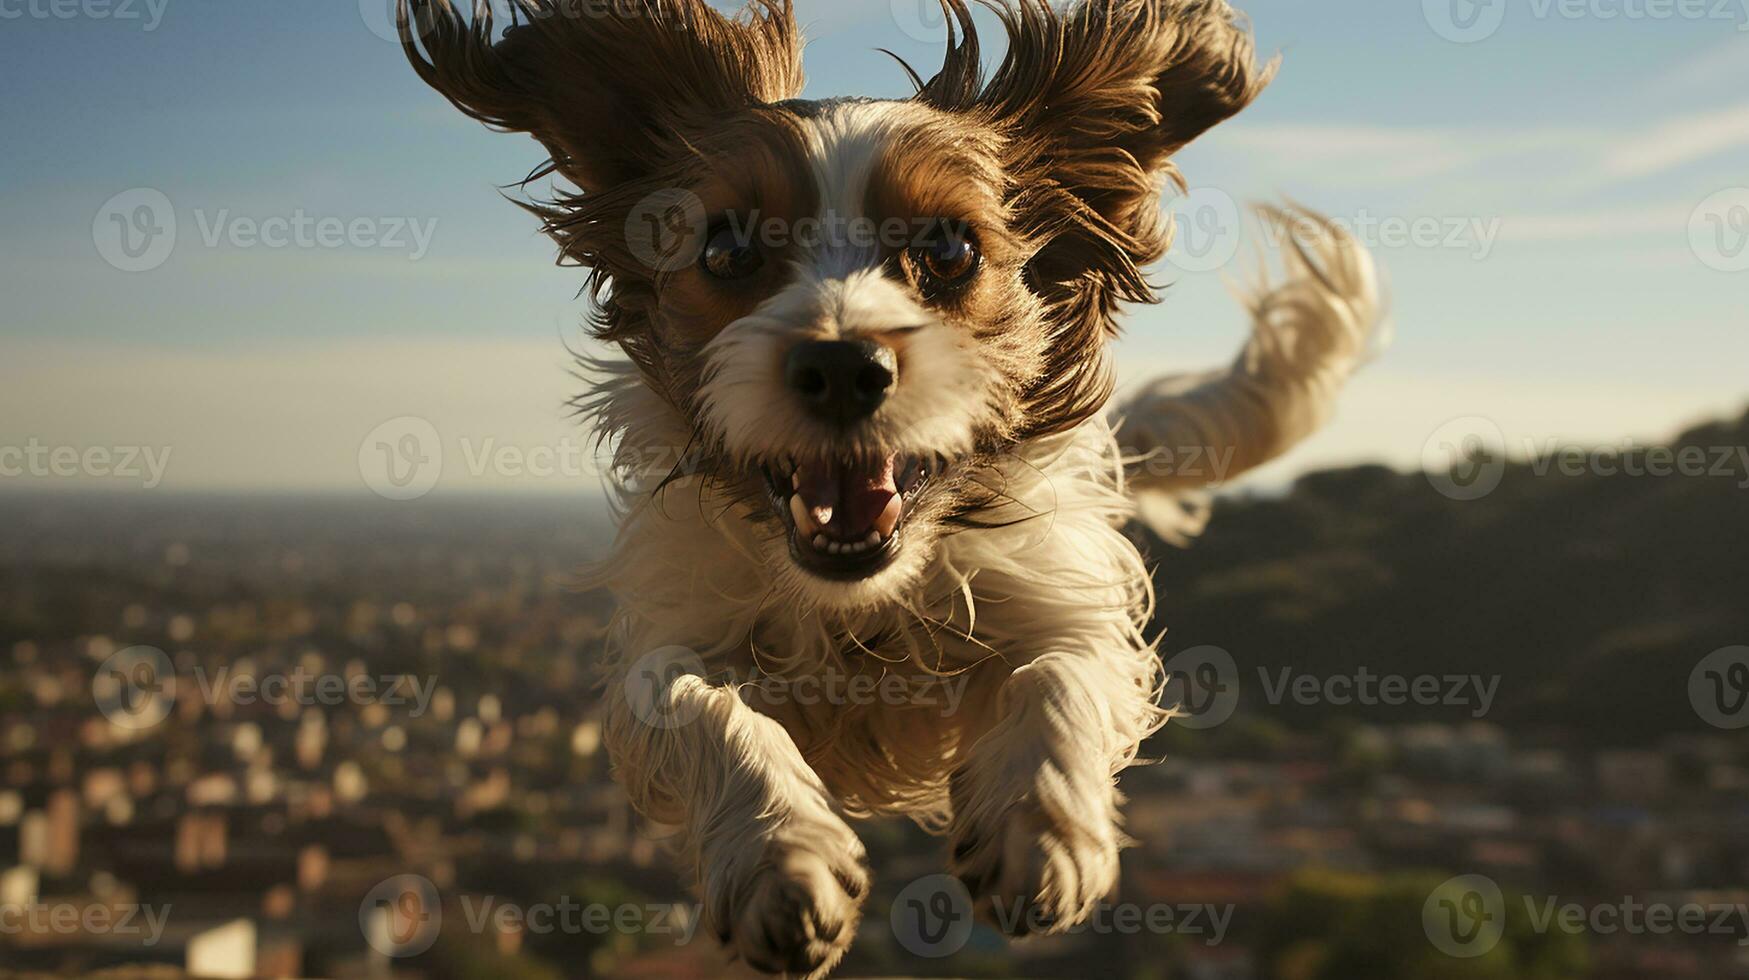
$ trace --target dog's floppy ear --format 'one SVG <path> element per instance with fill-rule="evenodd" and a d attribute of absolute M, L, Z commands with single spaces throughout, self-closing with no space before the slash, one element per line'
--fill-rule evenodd
<path fill-rule="evenodd" d="M 1170 157 L 1209 128 L 1240 111 L 1259 94 L 1273 74 L 1274 64 L 1257 66 L 1249 32 L 1225 0 L 1079 0 L 1067 10 L 1056 10 L 1045 0 L 985 1 L 1000 14 L 1009 35 L 1009 52 L 987 85 L 982 83 L 977 38 L 965 0 L 939 0 L 951 15 L 949 54 L 942 70 L 917 96 L 930 105 L 982 119 L 1007 137 L 1006 167 L 1014 186 L 1013 208 L 1022 230 L 1035 235 L 1043 247 L 1028 270 L 1045 295 L 1091 303 L 1081 311 L 1108 315 L 1117 299 L 1146 300 L 1152 295 L 1138 268 L 1161 258 L 1170 242 L 1170 226 L 1161 215 L 1158 197 L 1163 180 L 1178 178 Z M 951 25 L 957 21 L 961 35 L 956 44 Z"/>
<path fill-rule="evenodd" d="M 396 0 L 402 44 L 419 75 L 464 112 L 492 126 L 532 134 L 549 150 L 555 170 L 586 191 L 604 189 L 646 172 L 653 161 L 671 162 L 688 129 L 741 107 L 793 98 L 802 87 L 801 42 L 789 0 L 752 0 L 740 18 L 730 19 L 698 0 L 511 0 L 512 24 L 497 41 L 490 0 L 473 0 L 472 17 L 462 15 L 450 0 Z"/>

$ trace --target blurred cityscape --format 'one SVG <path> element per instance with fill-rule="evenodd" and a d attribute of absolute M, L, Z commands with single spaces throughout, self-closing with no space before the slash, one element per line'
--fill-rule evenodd
<path fill-rule="evenodd" d="M 635 819 L 609 775 L 590 689 L 605 600 L 577 589 L 575 572 L 612 531 L 592 504 L 501 498 L 415 502 L 14 494 L 0 501 L 0 973 L 121 976 L 702 978 L 751 976 L 708 935 L 652 828 Z M 1738 677 L 1727 647 L 1749 606 L 1742 561 L 1648 562 L 1586 522 L 1586 504 L 1690 515 L 1729 551 L 1749 540 L 1740 488 L 1576 479 L 1560 489 L 1515 467 L 1489 500 L 1447 500 L 1421 476 L 1360 470 L 1306 479 L 1286 498 L 1227 502 L 1204 543 L 1182 554 L 1159 545 L 1163 646 L 1190 714 L 1148 747 L 1157 762 L 1124 774 L 1129 849 L 1112 915 L 1078 934 L 1012 943 L 980 924 L 946 950 L 898 920 L 911 890 L 945 868 L 945 844 L 900 821 L 861 823 L 877 884 L 842 976 L 1124 978 L 1749 977 L 1749 737 L 1685 698 L 1697 661 L 1719 647 L 1718 677 Z M 1486 587 L 1602 595 L 1618 562 L 1659 625 L 1598 628 L 1632 640 L 1552 638 L 1537 623 L 1564 613 L 1550 606 L 1490 615 L 1529 649 L 1481 649 L 1473 620 L 1489 609 Z M 1464 546 L 1489 548 L 1489 534 L 1520 536 L 1508 517 L 1552 493 L 1560 517 L 1531 517 L 1553 571 L 1518 562 L 1470 562 L 1425 527 L 1471 522 Z M 1380 535 L 1433 555 L 1421 572 L 1393 560 Z M 1427 594 L 1446 617 L 1429 623 L 1406 596 Z M 1683 590 L 1663 570 L 1681 566 L 1708 583 Z M 1680 613 L 1710 594 L 1730 610 Z M 1446 656 L 1445 643 L 1477 642 L 1475 656 Z"/>

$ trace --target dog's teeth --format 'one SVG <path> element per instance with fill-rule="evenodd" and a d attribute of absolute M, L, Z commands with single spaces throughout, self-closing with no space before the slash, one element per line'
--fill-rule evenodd
<path fill-rule="evenodd" d="M 829 506 L 817 506 L 808 511 L 814 522 L 815 526 L 824 527 L 830 524 L 834 513 L 834 508 Z"/>
<path fill-rule="evenodd" d="M 798 528 L 804 536 L 819 529 L 821 523 L 813 521 L 809 510 L 798 493 L 789 497 L 789 507 L 793 518 Z"/>
<path fill-rule="evenodd" d="M 875 531 L 884 536 L 891 535 L 896 527 L 903 511 L 903 501 L 900 495 L 895 494 L 888 501 L 885 508 L 874 522 Z"/>
<path fill-rule="evenodd" d="M 791 472 L 791 478 L 792 490 L 799 490 L 801 485 L 801 480 L 799 470 Z"/>
<path fill-rule="evenodd" d="M 870 547 L 878 546 L 884 540 L 880 531 L 871 531 L 867 538 L 863 542 L 864 545 Z"/>
<path fill-rule="evenodd" d="M 825 551 L 828 549 L 829 543 L 826 537 L 822 534 L 816 534 L 812 542 L 816 550 Z"/>

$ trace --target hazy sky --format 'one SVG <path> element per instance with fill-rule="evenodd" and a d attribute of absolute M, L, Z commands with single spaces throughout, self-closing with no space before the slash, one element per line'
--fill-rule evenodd
<path fill-rule="evenodd" d="M 563 342 L 578 340 L 580 272 L 553 267 L 553 247 L 494 188 L 524 174 L 541 156 L 528 138 L 487 133 L 418 82 L 384 31 L 383 0 L 259 3 L 224 0 L 0 0 L 0 124 L 4 187 L 0 203 L 0 474 L 35 447 L 40 471 L 55 448 L 149 448 L 164 462 L 161 480 L 114 475 L 97 481 L 110 487 L 361 489 L 360 451 L 407 436 L 411 417 L 428 422 L 442 452 L 441 489 L 569 489 L 594 483 L 567 454 L 581 444 L 558 407 L 570 390 Z M 1366 3 L 1249 2 L 1263 50 L 1286 55 L 1281 77 L 1252 109 L 1180 156 L 1195 193 L 1186 238 L 1201 249 L 1155 272 L 1170 287 L 1164 305 L 1133 311 L 1120 351 L 1126 379 L 1224 361 L 1241 340 L 1244 322 L 1222 283 L 1243 261 L 1208 268 L 1238 245 L 1221 205 L 1287 195 L 1356 223 L 1389 273 L 1397 343 L 1356 381 L 1336 424 L 1264 481 L 1314 466 L 1369 459 L 1414 466 L 1430 436 L 1453 417 L 1489 418 L 1512 446 L 1656 438 L 1691 420 L 1743 409 L 1749 386 L 1749 0 L 1376 0 Z M 925 70 L 940 59 L 940 17 L 927 0 L 802 0 L 812 96 L 905 93 L 903 74 L 874 48 L 891 47 Z M 23 475 L 0 475 L 0 489 L 55 485 L 26 464 Z M 551 451 L 554 476 L 531 475 Z M 280 240 L 304 221 L 302 241 Z"/>

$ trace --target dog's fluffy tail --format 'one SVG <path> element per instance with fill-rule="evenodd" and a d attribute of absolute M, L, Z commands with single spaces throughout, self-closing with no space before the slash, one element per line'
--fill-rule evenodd
<path fill-rule="evenodd" d="M 1346 380 L 1387 340 L 1376 268 L 1365 247 L 1327 218 L 1300 208 L 1259 207 L 1259 219 L 1283 241 L 1284 280 L 1271 285 L 1265 266 L 1255 287 L 1240 295 L 1253 319 L 1253 332 L 1237 360 L 1224 369 L 1156 379 L 1116 409 L 1117 439 L 1128 460 L 1127 475 L 1142 520 L 1164 539 L 1180 546 L 1201 532 L 1211 507 L 1211 489 L 1283 454 L 1327 423 Z"/>

